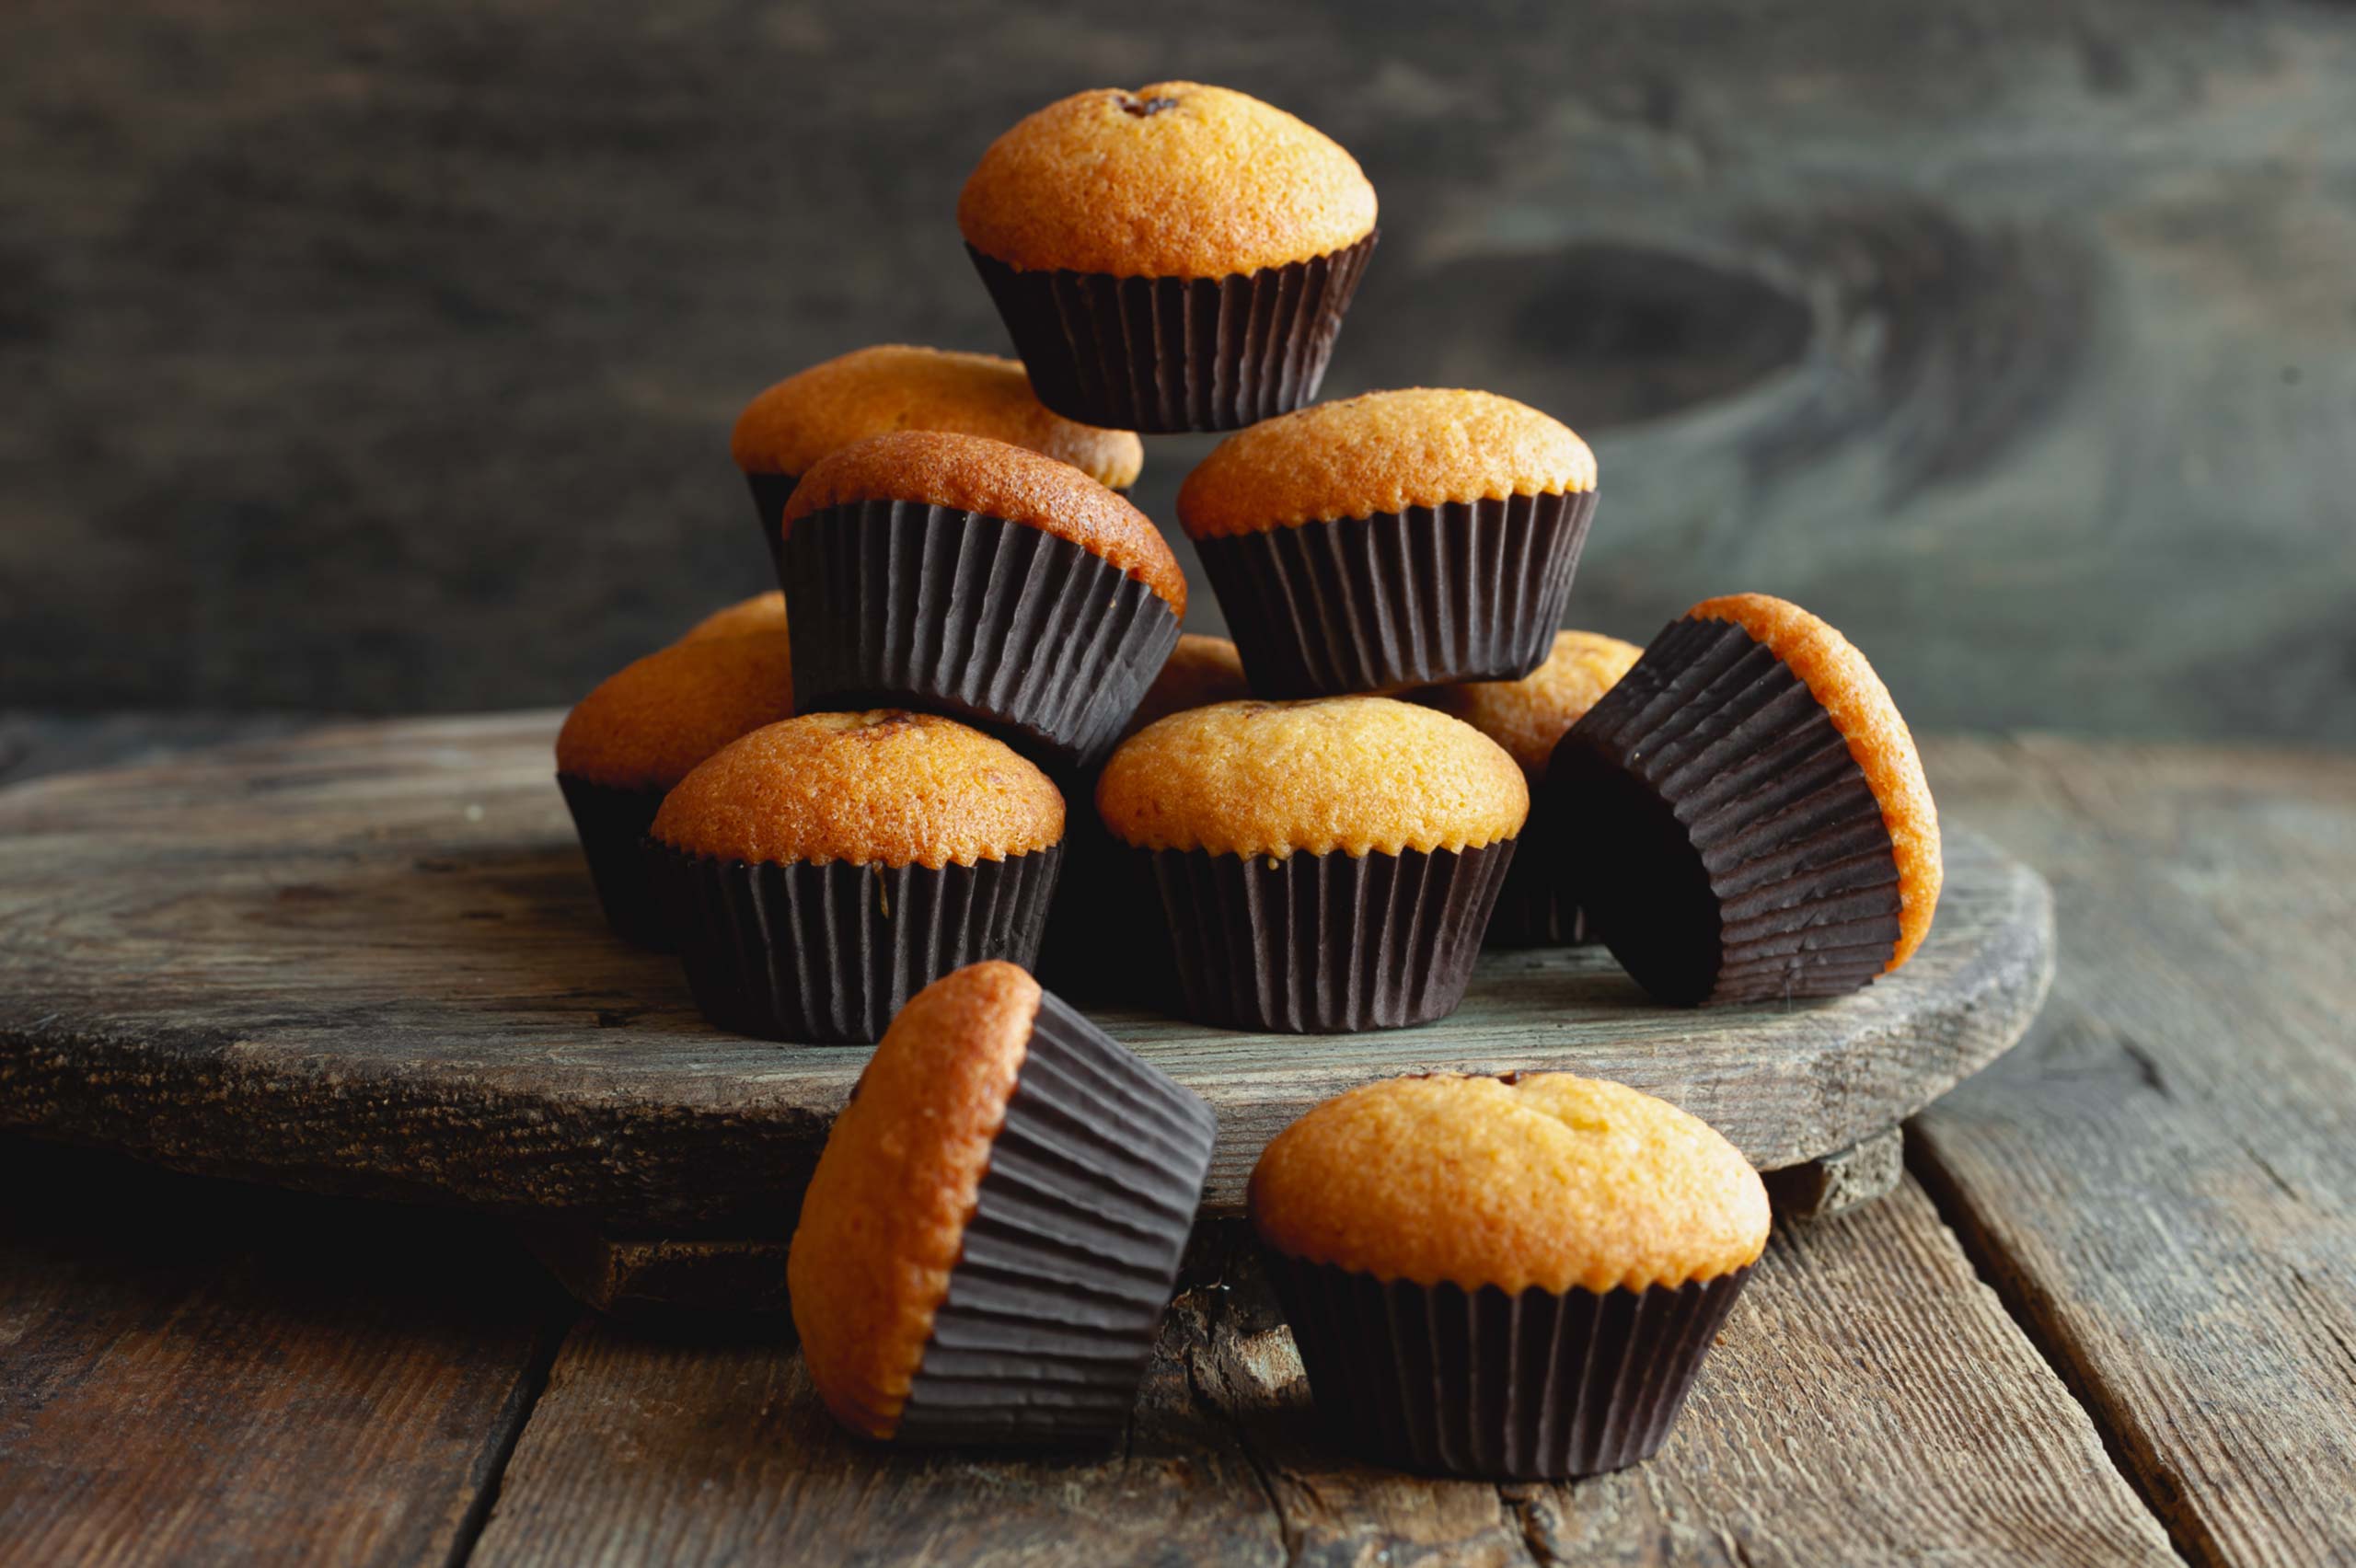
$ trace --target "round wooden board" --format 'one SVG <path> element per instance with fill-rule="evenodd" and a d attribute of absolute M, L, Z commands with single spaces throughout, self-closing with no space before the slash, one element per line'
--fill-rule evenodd
<path fill-rule="evenodd" d="M 51 778 L 0 792 L 0 1124 L 128 1150 L 181 1169 L 371 1195 L 446 1201 L 616 1231 L 687 1235 L 779 1234 L 868 1049 L 786 1046 L 715 1032 L 691 1009 L 675 962 L 624 947 L 603 928 L 551 774 L 552 713 L 364 724 L 117 771 Z M 2013 1043 L 2034 1013 L 2051 974 L 2052 912 L 2044 882 L 1973 835 L 1950 831 L 1946 888 L 1933 935 L 1912 964 L 1857 995 L 1828 1003 L 1699 1012 L 1653 1007 L 1600 950 L 1489 954 L 1454 1017 L 1416 1030 L 1328 1038 L 1225 1033 L 1142 1012 L 1097 1011 L 1109 1031 L 1213 1102 L 1221 1128 L 1208 1204 L 1231 1213 L 1266 1139 L 1318 1099 L 1371 1078 L 1416 1070 L 1565 1068 L 1621 1080 L 1669 1098 L 1718 1125 L 1764 1170 L 1807 1161 L 1882 1134 Z"/>

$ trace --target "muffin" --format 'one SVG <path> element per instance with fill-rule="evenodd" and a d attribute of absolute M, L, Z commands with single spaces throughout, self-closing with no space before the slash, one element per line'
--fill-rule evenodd
<path fill-rule="evenodd" d="M 988 438 L 909 431 L 857 443 L 818 461 L 784 509 L 782 581 L 791 606 L 796 679 L 806 709 L 893 704 L 942 712 L 995 732 L 1053 766 L 1091 766 L 1109 749 L 1178 638 L 1187 582 L 1160 530 L 1125 500 L 1071 467 Z"/>
<path fill-rule="evenodd" d="M 1135 482 L 1142 465 L 1142 446 L 1133 431 L 1091 428 L 1051 413 L 1034 395 L 1022 364 L 998 356 L 895 344 L 865 348 L 803 370 L 767 388 L 742 411 L 732 436 L 732 455 L 749 483 L 763 539 L 774 559 L 780 548 L 779 518 L 798 479 L 828 453 L 858 441 L 900 430 L 946 431 L 1002 440 L 1072 465 L 1111 489 L 1124 490 Z"/>
<path fill-rule="evenodd" d="M 989 146 L 960 194 L 958 225 L 1044 404 L 1075 420 L 1153 432 L 1241 428 L 1314 398 L 1339 326 L 1375 244 L 1376 193 L 1349 153 L 1298 119 L 1242 93 L 1193 82 L 1076 93 L 1023 119 Z"/>
<path fill-rule="evenodd" d="M 773 590 L 738 601 L 705 617 L 676 640 L 683 643 L 762 632 L 789 633 L 790 628 L 782 591 Z"/>
<path fill-rule="evenodd" d="M 1559 868 L 1564 834 L 1572 829 L 1551 808 L 1542 786 L 1553 747 L 1568 726 L 1583 715 L 1635 662 L 1642 651 L 1634 644 L 1592 632 L 1567 630 L 1556 634 L 1551 654 L 1532 674 L 1518 681 L 1456 684 L 1427 688 L 1414 698 L 1463 720 L 1505 747 L 1523 770 L 1531 790 L 1531 814 L 1488 926 L 1485 943 L 1496 948 L 1578 945 L 1589 940 L 1580 909 L 1562 898 Z"/>
<path fill-rule="evenodd" d="M 1283 1132 L 1264 1151 L 1249 1184 L 1249 1205 L 1322 1418 L 1345 1444 L 1382 1463 L 1424 1472 L 1500 1480 L 1565 1480 L 1618 1470 L 1652 1455 L 1667 1436 L 1703 1357 L 1763 1249 L 1771 1222 L 1763 1184 L 1740 1154 L 1711 1127 L 1668 1103 L 1617 1084 L 1556 1073 L 1499 1078 L 1432 1076 L 1379 1081 L 1322 1103 Z"/>
<path fill-rule="evenodd" d="M 1528 812 L 1528 788 L 1509 755 L 1468 725 L 1431 709 L 1378 697 L 1284 703 L 1237 701 L 1181 712 L 1144 729 L 1114 753 L 1098 782 L 1097 806 L 1110 834 L 1143 859 L 1158 888 L 1188 1014 L 1207 1024 L 1253 1030 L 1325 1032 L 1404 1026 L 1446 1016 L 1461 999 L 1489 914 Z"/>
<path fill-rule="evenodd" d="M 916 1443 L 1106 1442 L 1125 1431 L 1208 1171 L 1215 1132 L 1208 1106 L 1111 1040 L 1013 964 L 993 961 L 961 969 L 928 986 L 896 1016 L 833 1127 L 804 1200 L 787 1263 L 791 1309 L 809 1375 L 830 1412 L 863 1436 Z"/>
<path fill-rule="evenodd" d="M 1546 415 L 1507 398 L 1473 391 L 1414 389 L 1375 393 L 1305 409 L 1227 438 L 1186 478 L 1178 496 L 1179 519 L 1198 550 L 1257 694 L 1285 698 L 1392 689 L 1439 682 L 1521 678 L 1546 658 L 1595 508 L 1597 474 L 1593 454 L 1575 433 Z"/>
<path fill-rule="evenodd" d="M 1042 950 L 1040 974 L 1069 996 L 1168 1009 L 1178 997 L 1177 977 L 1160 928 L 1159 896 L 1141 865 L 1109 836 L 1094 810 L 1074 812 L 1067 828 L 1066 858 Z M 1233 642 L 1222 638 L 1184 633 L 1151 684 L 1124 732 L 1129 734 L 1177 711 L 1250 697 Z M 1088 779 L 1082 799 L 1092 798 L 1093 779 Z"/>
<path fill-rule="evenodd" d="M 699 763 L 745 732 L 788 717 L 794 708 L 789 640 L 781 628 L 776 631 L 676 645 L 640 659 L 601 683 L 566 717 L 556 744 L 557 780 L 573 818 L 601 906 L 614 932 L 638 944 L 667 951 L 670 940 L 647 880 L 641 845 L 666 792 Z"/>
<path fill-rule="evenodd" d="M 822 1043 L 872 1043 L 911 995 L 944 973 L 986 959 L 1034 962 L 1060 859 L 1065 802 L 1047 777 L 999 742 L 940 716 L 890 711 L 814 713 L 754 731 L 701 763 L 667 795 L 651 827 L 646 863 L 699 1010 L 718 1027 L 757 1037 Z"/>
<path fill-rule="evenodd" d="M 1942 879 L 1937 816 L 1911 734 L 1878 675 L 1841 633 L 1794 604 L 1748 593 L 1703 602 L 1657 637 L 1628 673 L 1562 737 L 1548 769 L 1548 810 L 1581 828 L 1564 842 L 1559 875 L 1614 957 L 1658 1000 L 1677 1005 L 1761 1002 L 1846 994 L 1907 962 L 1930 928 Z"/>

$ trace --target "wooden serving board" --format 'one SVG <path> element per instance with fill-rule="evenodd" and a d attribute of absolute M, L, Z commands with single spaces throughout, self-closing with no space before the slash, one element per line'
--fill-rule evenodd
<path fill-rule="evenodd" d="M 787 1046 L 716 1032 L 693 1011 L 675 961 L 627 948 L 604 928 L 552 774 L 553 712 L 365 724 L 197 754 L 163 765 L 50 778 L 0 791 L 0 1124 L 124 1149 L 185 1170 L 373 1196 L 459 1203 L 606 1237 L 776 1239 L 785 1232 L 828 1124 L 868 1056 L 868 1048 Z M 1216 1107 L 1221 1137 L 1207 1202 L 1231 1213 L 1265 1141 L 1312 1102 L 1367 1079 L 1415 1070 L 1568 1068 L 1658 1092 L 1716 1124 L 1766 1171 L 1867 1146 L 2015 1041 L 2037 1009 L 2052 972 L 2051 899 L 2038 876 L 1968 833 L 1949 832 L 1947 883 L 1933 937 L 1906 970 L 1832 1003 L 1696 1012 L 1654 1007 L 1600 950 L 1487 954 L 1463 1006 L 1451 1019 L 1414 1030 L 1329 1038 L 1228 1033 L 1148 1013 L 1097 1009 L 1099 1021 Z M 562 1248 L 564 1271 L 592 1297 L 612 1287 L 581 1279 L 615 1262 Z M 667 1253 L 650 1243 L 631 1266 L 660 1271 Z"/>

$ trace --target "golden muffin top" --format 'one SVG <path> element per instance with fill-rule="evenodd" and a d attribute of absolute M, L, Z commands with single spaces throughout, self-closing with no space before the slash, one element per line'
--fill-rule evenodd
<path fill-rule="evenodd" d="M 1548 658 L 1530 674 L 1519 680 L 1460 683 L 1432 686 L 1415 694 L 1414 698 L 1465 721 L 1507 749 L 1532 782 L 1542 778 L 1555 744 L 1635 663 L 1643 651 L 1636 645 L 1597 633 L 1566 629 L 1557 634 Z"/>
<path fill-rule="evenodd" d="M 782 525 L 787 533 L 800 517 L 842 503 L 872 500 L 907 501 L 977 513 L 1055 535 L 1106 560 L 1152 590 L 1175 614 L 1184 615 L 1187 583 L 1175 558 L 1154 524 L 1126 500 L 1068 465 L 987 437 L 909 430 L 858 442 L 826 455 L 804 474 L 782 512 Z"/>
<path fill-rule="evenodd" d="M 1012 963 L 990 960 L 943 975 L 910 999 L 887 1029 L 850 1100 L 836 1120 L 807 1191 L 787 1260 L 791 1305 L 807 1369 L 824 1401 L 845 1426 L 884 1439 L 895 1431 L 955 1265 L 1026 1052 L 1042 996 L 1036 980 Z"/>
<path fill-rule="evenodd" d="M 1457 389 L 1415 388 L 1371 393 L 1311 407 L 1256 424 L 1226 438 L 1184 479 L 1177 500 L 1180 524 L 1195 538 L 1217 537 L 1457 502 L 1591 490 L 1598 480 L 1594 455 L 1568 427 L 1525 405 L 1490 393 Z"/>
<path fill-rule="evenodd" d="M 1252 693 L 1235 644 L 1229 639 L 1191 633 L 1183 634 L 1149 687 L 1125 732 L 1133 733 L 1172 713 L 1216 703 L 1248 698 Z"/>
<path fill-rule="evenodd" d="M 669 790 L 709 756 L 745 732 L 788 717 L 792 711 L 791 649 L 789 636 L 779 630 L 676 644 L 639 659 L 601 683 L 570 712 L 559 733 L 555 755 L 559 772 L 613 788 Z"/>
<path fill-rule="evenodd" d="M 1238 91 L 1190 82 L 1164 82 L 1129 91 L 1106 87 L 1075 94 L 1025 117 L 991 144 L 964 187 L 958 207 L 959 227 L 973 248 L 1025 271 L 1060 270 L 1128 277 L 1217 278 L 1311 259 L 1354 245 L 1374 230 L 1376 194 L 1354 157 L 1333 141 L 1291 115 Z"/>
<path fill-rule="evenodd" d="M 1761 1180 L 1738 1151 L 1709 1125 L 1667 1102 L 1618 1084 L 1553 1072 L 1502 1079 L 1439 1075 L 1377 1081 L 1320 1104 L 1279 1135 L 1262 1154 L 1250 1182 L 1249 1205 L 1261 1238 L 1282 1254 L 1397 1281 L 1479 1288 L 1611 1291 L 1708 1280 L 1756 1262 L 1770 1232 L 1770 1206 Z"/>
<path fill-rule="evenodd" d="M 686 643 L 759 632 L 789 632 L 789 623 L 782 590 L 771 590 L 732 604 L 700 620 L 676 641 Z"/>
<path fill-rule="evenodd" d="M 1898 968 L 1914 954 L 1931 928 L 1944 876 L 1936 809 L 1911 732 L 1884 684 L 1862 653 L 1835 628 L 1795 604 L 1761 594 L 1741 594 L 1705 600 L 1688 612 L 1688 618 L 1737 624 L 1771 651 L 1803 682 L 1842 734 L 1878 803 L 1895 851 L 1901 901 L 1899 939 L 1885 972 Z"/>
<path fill-rule="evenodd" d="M 1002 440 L 1073 466 L 1106 486 L 1122 489 L 1135 482 L 1142 465 L 1142 444 L 1135 432 L 1087 426 L 1057 415 L 1037 401 L 1021 363 L 993 355 L 893 344 L 865 348 L 808 368 L 767 388 L 744 409 L 733 430 L 731 451 L 738 466 L 748 472 L 802 476 L 826 455 L 854 442 L 901 430 L 943 431 Z"/>
<path fill-rule="evenodd" d="M 939 868 L 1005 859 L 1051 847 L 1064 836 L 1065 808 L 1061 795 L 1043 772 L 1002 743 L 947 718 L 927 714 L 878 710 L 807 715 L 751 732 L 699 765 L 667 795 L 650 830 L 655 840 L 685 852 L 751 863 L 831 862 Z"/>
<path fill-rule="evenodd" d="M 1295 852 L 1365 854 L 1479 847 L 1517 836 L 1528 815 L 1529 790 L 1519 769 L 1505 751 L 1467 724 L 1429 709 L 1385 698 L 1357 696 L 1286 702 L 1236 701 L 1180 712 L 1149 726 L 1118 747 L 1098 780 L 1097 807 L 1113 835 L 1138 847 L 1282 857 Z"/>

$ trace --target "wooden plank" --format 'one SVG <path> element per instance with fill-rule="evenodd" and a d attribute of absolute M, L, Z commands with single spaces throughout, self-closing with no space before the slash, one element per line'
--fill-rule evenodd
<path fill-rule="evenodd" d="M 2050 871 L 2061 902 L 2065 960 L 2054 1003 L 2016 1062 L 1941 1104 L 1916 1124 L 1916 1161 L 1993 1280 L 2087 1401 L 2187 1558 L 2202 1563 L 2356 1562 L 2356 758 L 2103 745 L 2031 739 L 1940 744 L 1932 760 L 1940 796 Z"/>
<path fill-rule="evenodd" d="M 1887 1205 L 1780 1235 L 1727 1332 L 1680 1429 L 1657 1460 L 1622 1475 L 1561 1488 L 1433 1482 L 1361 1466 L 1341 1456 L 1315 1422 L 1292 1344 L 1237 1225 L 1213 1227 L 1168 1321 L 1126 1448 L 1105 1458 L 900 1455 L 848 1442 L 828 1423 L 790 1349 L 780 1343 L 678 1346 L 587 1323 L 567 1343 L 510 1468 L 475 1560 L 479 1565 L 776 1561 L 935 1563 L 1725 1562 L 2172 1563 L 2165 1538 L 2114 1470 L 2085 1416 L 1981 1285 L 1920 1191 L 1910 1184 Z"/>
<path fill-rule="evenodd" d="M 499 1229 L 468 1216 L 380 1210 L 169 1176 L 107 1156 L 0 1139 L 0 1562 L 50 1564 L 313 1563 L 398 1564 L 444 1562 L 465 1548 L 568 1312 Z"/>
<path fill-rule="evenodd" d="M 0 794 L 0 1123 L 131 1149 L 180 1167 L 599 1221 L 636 1235 L 773 1236 L 868 1052 L 751 1041 L 711 1031 L 692 1010 L 674 962 L 621 946 L 602 928 L 550 772 L 551 714 L 361 725 L 113 773 L 49 778 Z M 1490 954 L 1458 1015 L 1426 1028 L 1331 1039 L 1226 1034 L 1142 1012 L 1103 1011 L 1108 1029 L 1212 1101 L 1222 1124 L 1208 1201 L 1231 1212 L 1260 1147 L 1315 1100 L 1372 1078 L 1415 1070 L 1568 1067 L 1657 1091 L 1717 1124 L 1761 1168 L 1786 1166 L 1881 1133 L 2011 1043 L 2034 1010 L 2050 974 L 2050 909 L 2035 874 L 1958 833 L 1937 928 L 1908 969 L 1854 996 L 1805 1007 L 1690 1011 L 1653 1007 L 1600 951 Z"/>

